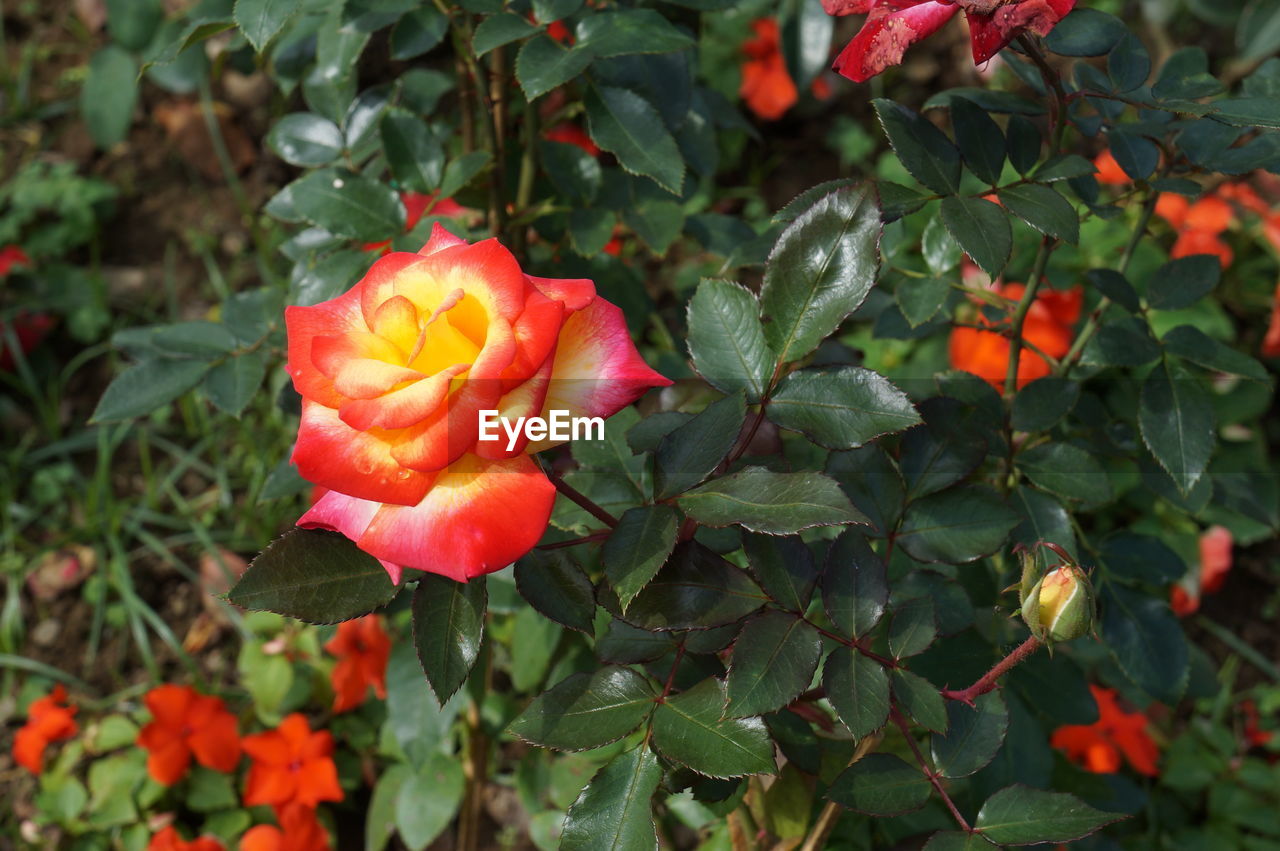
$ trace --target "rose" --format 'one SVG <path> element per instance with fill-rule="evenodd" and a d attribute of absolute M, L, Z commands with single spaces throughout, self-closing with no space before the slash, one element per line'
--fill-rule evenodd
<path fill-rule="evenodd" d="M 985 63 L 1025 30 L 1044 37 L 1074 7 L 1076 0 L 822 0 L 824 8 L 830 15 L 864 14 L 868 16 L 861 30 L 834 61 L 834 70 L 856 82 L 864 82 L 889 67 L 900 63 L 907 47 L 931 35 L 945 24 L 959 11 L 963 11 L 969 27 L 972 53 L 975 64 Z"/>
<path fill-rule="evenodd" d="M 289 373 L 304 402 L 293 459 L 303 477 L 330 490 L 297 522 L 300 527 L 337 530 L 380 561 L 397 583 L 404 566 L 464 580 L 505 567 L 532 548 L 546 528 L 554 499 L 554 487 L 529 455 L 554 444 L 479 440 L 480 411 L 494 410 L 511 419 L 563 409 L 571 416 L 609 417 L 650 388 L 671 383 L 645 365 L 630 338 L 620 309 L 596 295 L 592 281 L 526 276 L 510 252 L 493 239 L 470 245 L 437 225 L 420 253 L 393 252 L 376 261 L 364 278 L 347 293 L 321 305 L 288 307 Z"/>

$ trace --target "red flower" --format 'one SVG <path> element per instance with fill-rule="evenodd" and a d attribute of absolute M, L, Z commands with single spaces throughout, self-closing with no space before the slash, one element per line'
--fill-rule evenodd
<path fill-rule="evenodd" d="M 1129 713 L 1120 708 L 1115 690 L 1089 685 L 1099 710 L 1099 721 L 1089 725 L 1067 725 L 1057 728 L 1050 741 L 1053 747 L 1064 750 L 1069 759 L 1093 773 L 1114 773 L 1120 769 L 1122 755 L 1134 770 L 1148 776 L 1157 776 L 1158 747 L 1149 734 L 1149 721 L 1143 713 Z"/>
<path fill-rule="evenodd" d="M 0 278 L 7 277 L 15 266 L 21 266 L 29 268 L 32 264 L 30 259 L 25 253 L 22 248 L 16 245 L 8 245 L 0 250 Z"/>
<path fill-rule="evenodd" d="M 1181 617 L 1198 611 L 1201 594 L 1214 593 L 1221 589 L 1232 566 L 1233 539 L 1229 530 L 1221 526 L 1213 526 L 1200 535 L 1199 544 L 1200 563 L 1197 586 L 1189 590 L 1182 582 L 1172 587 L 1170 595 L 1170 605 L 1175 614 Z"/>
<path fill-rule="evenodd" d="M 1023 339 L 1031 346 L 1023 348 L 1019 359 L 1017 383 L 1018 387 L 1050 374 L 1051 366 L 1033 347 L 1053 358 L 1060 358 L 1069 350 L 1072 340 L 1071 326 L 1079 319 L 1081 293 L 1078 287 L 1066 292 L 1048 290 L 1040 292 L 1031 306 L 1023 324 Z M 1001 332 L 965 327 L 957 327 L 952 330 L 949 345 L 951 367 L 980 376 L 999 390 L 1004 389 L 1011 343 Z M 1009 283 L 1000 288 L 999 293 L 1014 303 L 1021 297 L 1026 288 L 1021 283 Z M 984 315 L 980 315 L 979 321 L 983 326 L 992 324 Z"/>
<path fill-rule="evenodd" d="M 328 834 L 317 819 L 314 809 L 298 804 L 290 804 L 277 809 L 279 827 L 272 825 L 257 825 L 245 833 L 239 842 L 239 851 L 327 851 L 330 847 Z"/>
<path fill-rule="evenodd" d="M 60 684 L 55 686 L 49 695 L 34 700 L 29 706 L 27 722 L 15 734 L 13 753 L 15 761 L 36 775 L 42 773 L 44 752 L 49 744 L 70 738 L 76 734 L 78 727 L 73 717 L 78 709 L 67 705 L 67 693 L 65 687 Z"/>
<path fill-rule="evenodd" d="M 390 642 L 377 615 L 369 615 L 340 623 L 334 637 L 325 644 L 325 649 L 339 659 L 330 675 L 335 695 L 333 710 L 335 714 L 350 711 L 362 703 L 370 685 L 379 698 L 386 698 L 386 670 L 390 649 Z"/>
<path fill-rule="evenodd" d="M 1270 321 L 1261 346 L 1261 353 L 1267 357 L 1280 357 L 1280 284 L 1278 284 L 1273 298 L 1273 303 Z"/>
<path fill-rule="evenodd" d="M 1095 158 L 1094 163 L 1096 171 L 1096 179 L 1101 183 L 1109 185 L 1121 185 L 1131 182 L 1131 178 L 1121 167 L 1109 150 L 1105 150 Z"/>
<path fill-rule="evenodd" d="M 1170 608 L 1177 617 L 1185 617 L 1198 611 L 1200 603 L 1200 596 L 1189 593 L 1180 582 L 1172 587 L 1170 593 Z"/>
<path fill-rule="evenodd" d="M 969 26 L 972 54 L 975 64 L 985 63 L 1025 30 L 1044 37 L 1075 6 L 1075 0 L 963 0 L 823 0 L 824 9 L 831 15 L 868 14 L 861 30 L 836 59 L 833 69 L 856 82 L 864 82 L 889 67 L 900 63 L 906 48 L 936 32 L 959 11 L 963 11 Z"/>
<path fill-rule="evenodd" d="M 763 120 L 777 120 L 796 102 L 798 96 L 796 87 L 787 70 L 781 48 L 779 27 L 776 19 L 770 17 L 753 20 L 752 27 L 756 35 L 742 44 L 742 50 L 747 58 L 742 67 L 742 80 L 740 88 L 740 95 L 751 110 Z"/>
<path fill-rule="evenodd" d="M 224 847 L 218 840 L 208 837 L 202 837 L 189 841 L 183 840 L 174 826 L 170 825 L 153 835 L 147 847 L 147 851 L 224 851 Z"/>
<path fill-rule="evenodd" d="M 1240 706 L 1244 721 L 1244 737 L 1247 744 L 1252 747 L 1263 747 L 1269 743 L 1273 737 L 1273 732 L 1261 729 L 1261 719 L 1256 705 L 1253 700 L 1244 700 Z"/>
<path fill-rule="evenodd" d="M 166 786 L 174 784 L 187 773 L 192 756 L 203 766 L 225 773 L 233 771 L 240 760 L 240 742 L 236 717 L 228 711 L 220 698 L 200 694 L 190 687 L 173 685 L 162 685 L 148 692 L 144 700 L 154 719 L 140 731 L 137 744 L 148 751 L 147 771 L 155 781 Z"/>
<path fill-rule="evenodd" d="M 30 313 L 20 310 L 14 317 L 12 326 L 19 348 L 23 354 L 29 353 L 45 338 L 55 324 L 55 318 L 43 313 Z M 16 363 L 16 357 L 9 346 L 7 333 L 8 323 L 0 320 L 0 372 L 11 371 Z"/>
<path fill-rule="evenodd" d="M 394 252 L 380 259 L 351 291 L 320 305 L 287 307 L 288 370 L 303 400 L 298 439 L 292 457 L 304 479 L 331 489 L 297 522 L 300 527 L 336 530 L 381 561 L 394 582 L 406 566 L 462 580 L 504 568 L 530 550 L 545 531 L 555 497 L 554 487 L 530 455 L 563 441 L 529 441 L 527 431 L 508 441 L 481 434 L 482 410 L 509 419 L 564 410 L 566 416 L 611 416 L 653 387 L 671 383 L 648 367 L 631 341 L 621 309 L 597 296 L 592 281 L 581 279 L 544 279 L 526 275 L 510 252 L 494 238 L 470 245 L 438 226 L 420 253 Z"/>
<path fill-rule="evenodd" d="M 575 145 L 591 156 L 599 156 L 600 150 L 587 133 L 578 126 L 568 122 L 563 122 L 546 131 L 544 135 L 547 140 Z"/>
<path fill-rule="evenodd" d="M 561 21 L 557 20 L 549 23 L 546 29 L 546 34 L 553 40 L 563 44 L 569 45 L 573 45 L 573 38 L 567 26 Z"/>
<path fill-rule="evenodd" d="M 406 209 L 405 233 L 412 231 L 430 208 L 431 215 L 440 217 L 455 218 L 466 214 L 467 209 L 449 198 L 436 200 L 436 193 L 426 194 L 414 192 L 402 192 L 400 198 Z M 380 242 L 363 244 L 362 249 L 369 252 L 389 253 L 392 240 Z"/>
<path fill-rule="evenodd" d="M 312 808 L 322 801 L 340 801 L 343 797 L 332 756 L 334 740 L 328 731 L 312 732 L 305 717 L 297 712 L 285 718 L 277 729 L 246 737 L 242 741 L 244 751 L 254 760 L 248 776 L 244 800 L 246 806 L 270 805 L 279 808 L 294 802 Z"/>

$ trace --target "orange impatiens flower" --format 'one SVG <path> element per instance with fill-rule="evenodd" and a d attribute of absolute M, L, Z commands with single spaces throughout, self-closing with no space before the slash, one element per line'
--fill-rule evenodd
<path fill-rule="evenodd" d="M 386 698 L 386 670 L 390 649 L 390 641 L 377 615 L 368 615 L 363 617 L 340 623 L 334 637 L 325 644 L 325 649 L 339 659 L 330 676 L 335 694 L 333 709 L 335 713 L 350 711 L 362 703 L 370 686 L 379 698 Z"/>
<path fill-rule="evenodd" d="M 171 824 L 153 835 L 147 847 L 147 851 L 225 851 L 224 846 L 216 839 L 209 837 L 201 837 L 188 841 L 184 840 L 175 828 Z"/>
<path fill-rule="evenodd" d="M 1038 293 L 1027 314 L 1023 327 L 1023 339 L 1029 345 L 1023 349 L 1019 359 L 1017 382 L 1018 387 L 1049 374 L 1052 366 L 1037 352 L 1042 352 L 1052 358 L 1059 358 L 1066 354 L 1072 343 L 1071 327 L 1079 318 L 1082 297 L 1079 288 L 1064 292 L 1048 290 Z M 1008 367 L 1010 342 L 1000 331 L 966 327 L 957 327 L 952 330 L 949 346 L 950 362 L 953 368 L 975 374 L 999 389 L 1003 389 Z M 998 293 L 1013 304 L 1020 299 L 1026 288 L 1021 283 L 1009 283 L 998 289 Z M 984 326 L 993 324 L 981 314 L 979 320 Z"/>
<path fill-rule="evenodd" d="M 298 804 L 291 804 L 279 808 L 277 817 L 280 825 L 257 825 L 245 833 L 239 844 L 239 851 L 328 851 L 330 847 L 328 835 L 317 819 L 314 809 Z"/>
<path fill-rule="evenodd" d="M 313 807 L 322 801 L 339 801 L 343 797 L 332 756 L 334 745 L 331 734 L 327 731 L 312 732 L 305 717 L 297 712 L 285 717 L 277 729 L 246 737 L 243 741 L 243 749 L 254 760 L 248 776 L 244 802 L 246 806 L 271 805 L 279 808 L 292 803 Z"/>
<path fill-rule="evenodd" d="M 779 27 L 776 18 L 760 18 L 751 23 L 756 36 L 743 43 L 742 50 L 747 59 L 743 62 L 740 95 L 749 108 L 759 117 L 766 120 L 777 120 L 796 102 L 798 95 L 796 86 L 787 70 L 782 52 Z"/>
<path fill-rule="evenodd" d="M 1198 254 L 1216 255 L 1224 268 L 1230 266 L 1234 259 L 1233 251 L 1220 235 L 1230 227 L 1234 217 L 1232 207 L 1219 193 L 1206 196 L 1192 203 L 1183 196 L 1172 193 L 1162 193 L 1157 200 L 1155 212 L 1169 223 L 1179 234 L 1170 254 L 1174 259 Z"/>
<path fill-rule="evenodd" d="M 15 734 L 13 753 L 15 761 L 36 775 L 42 773 L 45 750 L 49 744 L 70 738 L 76 734 L 78 727 L 73 718 L 78 708 L 67 706 L 67 691 L 61 684 L 55 686 L 49 695 L 33 700 L 28 709 L 28 720 Z"/>
<path fill-rule="evenodd" d="M 1120 708 L 1115 690 L 1089 685 L 1099 711 L 1099 721 L 1088 725 L 1067 725 L 1057 728 L 1050 741 L 1053 747 L 1063 750 L 1069 759 L 1088 771 L 1096 773 L 1115 773 L 1120 769 L 1122 756 L 1135 771 L 1148 776 L 1157 776 L 1158 770 L 1159 749 L 1149 733 L 1149 721 L 1142 712 L 1130 713 Z"/>
<path fill-rule="evenodd" d="M 173 685 L 162 685 L 148 692 L 144 700 L 154 719 L 140 731 L 137 744 L 148 751 L 147 768 L 151 778 L 163 785 L 173 785 L 186 774 L 193 756 L 201 765 L 224 773 L 233 771 L 239 762 L 241 749 L 236 716 L 228 711 L 220 698 L 200 694 L 190 687 Z"/>
<path fill-rule="evenodd" d="M 1189 588 L 1184 583 L 1174 584 L 1170 594 L 1170 607 L 1181 618 L 1198 611 L 1201 594 L 1217 592 L 1221 589 L 1232 566 L 1233 537 L 1228 529 L 1222 526 L 1213 526 L 1204 532 L 1199 539 L 1200 562 L 1197 587 Z"/>

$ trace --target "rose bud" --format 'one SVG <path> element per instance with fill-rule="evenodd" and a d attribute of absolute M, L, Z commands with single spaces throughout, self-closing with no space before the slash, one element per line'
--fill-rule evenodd
<path fill-rule="evenodd" d="M 1075 564 L 1063 564 L 1048 572 L 1027 593 L 1022 608 L 1022 616 L 1034 636 L 1047 643 L 1072 640 L 1091 631 L 1094 618 L 1094 596 L 1090 581 L 1084 571 Z"/>

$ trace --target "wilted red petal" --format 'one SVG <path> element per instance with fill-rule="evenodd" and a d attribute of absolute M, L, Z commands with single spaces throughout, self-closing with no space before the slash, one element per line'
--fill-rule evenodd
<path fill-rule="evenodd" d="M 959 7 L 955 4 L 924 0 L 882 0 L 871 11 L 861 30 L 839 55 L 833 66 L 835 71 L 856 82 L 864 82 L 889 67 L 900 63 L 904 52 L 911 45 L 935 32 L 955 15 Z"/>

